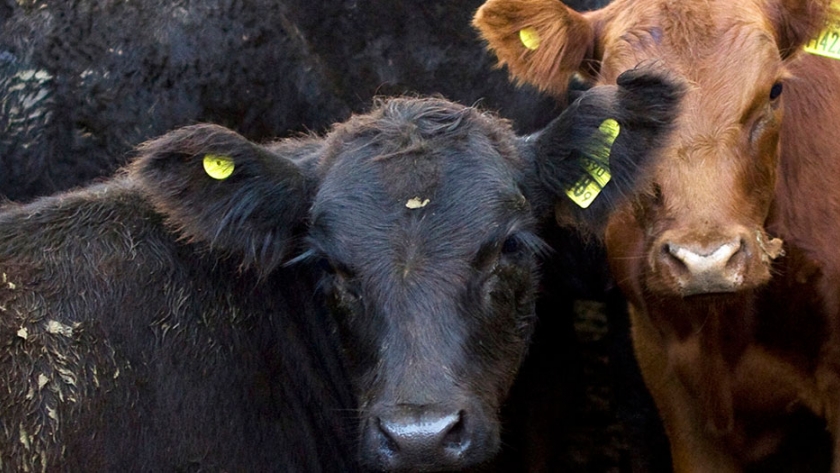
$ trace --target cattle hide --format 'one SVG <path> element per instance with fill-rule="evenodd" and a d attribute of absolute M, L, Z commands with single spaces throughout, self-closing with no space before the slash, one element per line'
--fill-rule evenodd
<path fill-rule="evenodd" d="M 546 249 L 536 232 L 557 207 L 573 206 L 565 194 L 593 165 L 608 166 L 614 176 L 588 210 L 570 210 L 579 230 L 599 234 L 610 209 L 639 184 L 650 149 L 663 141 L 680 95 L 679 87 L 660 77 L 634 70 L 613 86 L 592 89 L 540 133 L 517 138 L 507 122 L 491 114 L 440 99 L 392 99 L 333 128 L 330 134 L 258 144 L 215 124 L 181 128 L 139 147 L 139 158 L 109 181 L 24 204 L 7 204 L 0 212 L 0 371 L 0 459 L 3 470 L 212 470 L 281 471 L 426 470 L 461 469 L 490 460 L 499 447 L 499 411 L 524 355 L 533 328 L 538 256 Z M 618 137 L 598 131 L 607 119 L 622 126 Z"/>
<path fill-rule="evenodd" d="M 261 140 L 309 130 L 324 131 L 331 123 L 347 119 L 352 111 L 362 112 L 377 94 L 438 93 L 467 105 L 477 103 L 513 119 L 520 132 L 532 132 L 545 126 L 559 111 L 552 101 L 532 91 L 511 88 L 500 71 L 492 71 L 492 62 L 469 27 L 469 18 L 480 3 L 438 1 L 406 4 L 374 1 L 329 1 L 311 2 L 254 0 L 125 2 L 108 0 L 41 0 L 0 5 L 0 112 L 0 167 L 0 195 L 19 201 L 84 184 L 109 174 L 126 161 L 134 145 L 177 127 L 199 122 L 214 122 L 234 129 L 250 139 Z"/>
<path fill-rule="evenodd" d="M 835 181 L 840 170 L 832 123 L 840 102 L 840 62 L 802 52 L 804 44 L 832 46 L 832 33 L 822 33 L 830 1 L 736 1 L 680 2 L 664 0 L 617 1 L 600 10 L 580 14 L 549 0 L 490 0 L 478 12 L 474 22 L 514 77 L 562 97 L 568 76 L 577 74 L 595 84 L 608 84 L 625 71 L 646 63 L 683 78 L 690 84 L 675 131 L 655 170 L 651 186 L 612 218 L 607 233 L 608 254 L 615 279 L 629 299 L 635 349 L 646 382 L 664 419 L 676 471 L 738 471 L 751 466 L 783 468 L 797 457 L 811 467 L 819 463 L 823 429 L 833 437 L 833 471 L 840 471 L 837 360 L 840 312 L 840 264 L 834 242 L 840 233 L 840 198 Z M 543 40 L 536 50 L 528 50 L 518 38 L 520 30 L 527 29 Z M 805 451 L 784 447 L 788 439 L 813 446 Z M 801 425 L 810 428 L 811 442 L 802 442 Z"/>

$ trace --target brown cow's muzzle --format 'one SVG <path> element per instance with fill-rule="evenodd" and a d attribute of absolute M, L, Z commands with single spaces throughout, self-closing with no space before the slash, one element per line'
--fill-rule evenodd
<path fill-rule="evenodd" d="M 663 292 L 686 296 L 706 294 L 735 292 L 756 287 L 767 282 L 770 277 L 769 267 L 772 260 L 782 254 L 782 241 L 778 239 L 770 239 L 760 230 L 750 231 L 744 228 L 725 234 L 718 234 L 698 236 L 690 234 L 682 235 L 675 231 L 666 231 L 653 244 L 650 255 L 651 275 L 651 288 L 658 288 Z"/>

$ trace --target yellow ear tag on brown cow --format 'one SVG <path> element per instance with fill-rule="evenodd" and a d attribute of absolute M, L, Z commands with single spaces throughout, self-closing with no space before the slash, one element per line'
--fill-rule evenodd
<path fill-rule="evenodd" d="M 565 192 L 569 198 L 582 208 L 588 208 L 611 178 L 610 169 L 598 163 L 598 159 L 603 162 L 603 158 L 609 158 L 612 146 L 620 131 L 620 125 L 613 119 L 607 119 L 599 125 L 599 130 L 591 139 L 596 141 L 596 135 L 600 134 L 600 148 L 596 148 L 587 152 L 590 158 L 586 160 L 585 169 L 586 173 L 570 188 Z"/>
<path fill-rule="evenodd" d="M 831 4 L 828 12 L 826 16 L 824 28 L 814 37 L 804 44 L 804 50 L 809 53 L 836 59 L 840 59 L 840 0 L 834 0 Z"/>
<path fill-rule="evenodd" d="M 526 48 L 532 50 L 536 50 L 539 46 L 541 42 L 541 39 L 536 29 L 531 27 L 523 29 L 519 31 L 519 36 L 522 43 Z"/>
<path fill-rule="evenodd" d="M 211 177 L 218 180 L 223 180 L 228 178 L 233 173 L 235 166 L 234 161 L 231 157 L 211 154 L 204 155 L 203 164 L 205 172 Z"/>

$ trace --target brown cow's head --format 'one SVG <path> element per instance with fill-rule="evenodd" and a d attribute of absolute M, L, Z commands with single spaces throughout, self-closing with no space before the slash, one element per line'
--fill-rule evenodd
<path fill-rule="evenodd" d="M 688 84 L 676 127 L 655 169 L 651 187 L 614 215 L 607 229 L 606 242 L 614 277 L 632 303 L 632 314 L 645 314 L 650 320 L 635 325 L 634 340 L 638 355 L 651 348 L 639 339 L 638 328 L 648 322 L 664 339 L 650 339 L 656 350 L 642 370 L 655 371 L 663 354 L 688 391 L 697 395 L 708 427 L 715 433 L 733 432 L 734 416 L 730 376 L 748 341 L 753 290 L 770 280 L 770 262 L 781 254 L 782 240 L 768 236 L 765 227 L 771 220 L 780 154 L 783 111 L 802 113 L 803 93 L 796 88 L 801 45 L 821 27 L 830 0 L 617 0 L 600 10 L 580 15 L 555 0 L 490 0 L 477 11 L 474 23 L 514 77 L 563 98 L 569 78 L 576 74 L 596 84 L 612 84 L 620 73 L 643 64 L 660 68 Z"/>
<path fill-rule="evenodd" d="M 738 292 L 761 285 L 770 278 L 769 263 L 781 253 L 781 241 L 767 236 L 764 229 L 774 192 L 785 87 L 797 79 L 788 71 L 803 43 L 821 25 L 827 2 L 798 0 L 618 0 L 603 9 L 581 15 L 555 0 L 490 0 L 479 9 L 473 22 L 514 78 L 560 97 L 566 93 L 568 79 L 575 73 L 598 84 L 614 83 L 619 73 L 649 63 L 683 79 L 689 86 L 677 127 L 648 192 L 613 219 L 607 241 L 618 280 L 639 282 L 655 295 L 680 297 L 701 294 Z M 628 291 L 640 295 L 636 288 Z"/>

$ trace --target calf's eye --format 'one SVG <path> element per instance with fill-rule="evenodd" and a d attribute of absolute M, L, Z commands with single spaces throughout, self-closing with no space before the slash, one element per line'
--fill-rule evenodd
<path fill-rule="evenodd" d="M 783 84 L 780 82 L 776 82 L 772 87 L 770 93 L 770 100 L 774 100 L 780 96 L 783 90 Z"/>
<path fill-rule="evenodd" d="M 360 301 L 362 297 L 355 287 L 351 284 L 341 283 L 337 285 L 338 293 L 341 299 L 342 303 L 346 304 L 353 303 Z"/>
<path fill-rule="evenodd" d="M 501 250 L 503 254 L 511 254 L 516 252 L 520 249 L 520 244 L 518 240 L 515 236 L 509 236 L 503 243 Z"/>
<path fill-rule="evenodd" d="M 330 274 L 334 273 L 334 269 L 330 263 L 326 258 L 319 258 L 315 263 L 316 268 L 320 271 Z"/>

